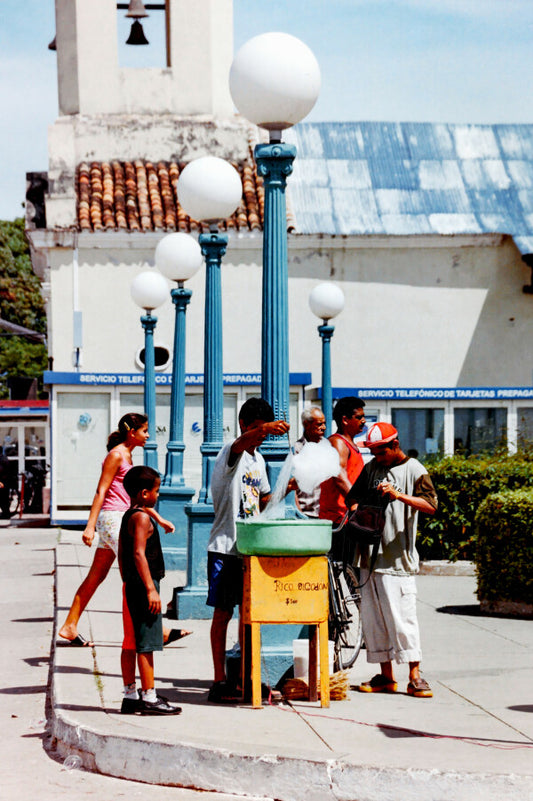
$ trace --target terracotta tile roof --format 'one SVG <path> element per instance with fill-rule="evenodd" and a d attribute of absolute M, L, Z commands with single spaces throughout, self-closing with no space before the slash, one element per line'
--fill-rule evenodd
<path fill-rule="evenodd" d="M 122 161 L 81 163 L 77 170 L 78 224 L 81 231 L 125 230 L 134 231 L 208 231 L 207 224 L 194 221 L 184 213 L 177 201 L 177 181 L 185 163 L 160 161 L 156 163 L 140 159 L 133 162 Z M 262 178 L 258 176 L 253 161 L 246 161 L 233 165 L 242 177 L 243 193 L 241 204 L 231 218 L 221 223 L 220 229 L 243 231 L 263 230 L 264 194 Z M 292 212 L 288 208 L 287 217 L 287 226 L 290 231 L 295 227 Z"/>

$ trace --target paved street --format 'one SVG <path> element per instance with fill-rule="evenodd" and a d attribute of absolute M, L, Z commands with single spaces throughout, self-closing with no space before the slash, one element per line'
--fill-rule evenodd
<path fill-rule="evenodd" d="M 232 801 L 238 796 L 142 784 L 92 773 L 84 770 L 68 770 L 64 765 L 64 760 L 54 752 L 49 734 L 44 730 L 54 607 L 54 549 L 57 539 L 57 529 L 21 529 L 0 527 L 0 601 L 1 617 L 4 622 L 1 633 L 1 661 L 0 718 L 2 727 L 0 761 L 1 784 L 0 797 L 3 801 L 50 801 L 96 799 L 100 801 L 114 801 L 127 798 L 143 798 L 158 801 Z"/>
<path fill-rule="evenodd" d="M 170 720 L 119 716 L 121 685 L 118 658 L 121 634 L 119 574 L 114 568 L 82 619 L 81 631 L 95 640 L 95 650 L 55 647 L 54 709 L 44 709 L 51 682 L 50 659 L 55 610 L 62 619 L 79 581 L 86 572 L 92 553 L 79 544 L 79 533 L 62 531 L 60 544 L 57 530 L 0 528 L 1 579 L 0 602 L 3 610 L 1 715 L 4 728 L 2 756 L 2 800 L 82 798 L 115 799 L 140 795 L 156 799 L 224 801 L 242 797 L 299 801 L 461 801 L 533 801 L 533 705 L 529 689 L 532 685 L 533 628 L 528 620 L 482 617 L 475 596 L 475 579 L 470 575 L 440 576 L 438 569 L 419 577 L 419 612 L 424 650 L 423 667 L 436 695 L 432 700 L 410 698 L 405 694 L 406 667 L 398 669 L 399 691 L 395 696 L 366 696 L 352 691 L 346 701 L 333 702 L 328 710 L 305 702 L 253 710 L 248 706 L 218 707 L 205 703 L 211 676 L 208 621 L 185 622 L 195 633 L 157 656 L 156 678 L 164 693 L 184 707 L 182 716 Z M 95 764 L 102 773 L 147 780 L 151 785 L 91 773 L 83 769 L 68 770 L 45 729 L 45 715 L 54 721 L 54 734 L 61 738 L 61 754 L 81 752 L 85 764 Z M 352 685 L 375 673 L 362 654 L 349 675 Z M 168 600 L 177 577 L 171 574 L 165 580 L 164 601 Z M 159 786 L 164 782 L 204 788 L 205 792 Z M 57 544 L 58 598 L 54 598 L 54 550 Z"/>

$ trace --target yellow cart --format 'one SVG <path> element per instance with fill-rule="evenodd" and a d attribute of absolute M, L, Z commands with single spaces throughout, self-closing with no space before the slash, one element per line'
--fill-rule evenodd
<path fill-rule="evenodd" d="M 243 624 L 250 632 L 252 702 L 253 708 L 261 708 L 261 641 L 260 624 L 305 624 L 310 627 L 309 650 L 309 701 L 317 701 L 317 644 L 319 644 L 320 698 L 322 707 L 329 707 L 328 628 L 328 573 L 326 556 L 244 556 Z M 247 637 L 244 636 L 242 663 L 245 677 Z"/>

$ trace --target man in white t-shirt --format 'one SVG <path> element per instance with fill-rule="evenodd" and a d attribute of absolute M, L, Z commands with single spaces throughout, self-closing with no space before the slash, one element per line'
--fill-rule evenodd
<path fill-rule="evenodd" d="M 420 676 L 421 646 L 416 610 L 416 591 L 415 576 L 419 568 L 419 561 L 415 543 L 418 512 L 433 515 L 437 508 L 437 497 L 434 487 L 425 467 L 418 461 L 405 455 L 401 449 L 397 430 L 390 423 L 378 422 L 370 428 L 364 445 L 371 450 L 373 459 L 367 463 L 346 497 L 348 509 L 357 504 L 382 508 L 385 512 L 385 523 L 374 571 L 368 576 L 368 553 L 361 552 L 361 616 L 368 663 L 380 663 L 381 672 L 357 688 L 362 692 L 397 692 L 392 663 L 409 663 L 408 694 L 415 697 L 432 697 L 432 691 L 426 680 Z"/>
<path fill-rule="evenodd" d="M 270 486 L 263 457 L 256 449 L 268 435 L 283 436 L 289 429 L 289 424 L 282 420 L 276 421 L 270 404 L 261 398 L 250 398 L 243 405 L 239 413 L 240 437 L 223 447 L 216 460 L 211 481 L 211 487 L 215 516 L 208 544 L 208 579 L 209 587 L 207 604 L 214 607 L 210 636 L 214 670 L 214 681 L 207 700 L 214 703 L 232 703 L 240 698 L 240 693 L 226 681 L 225 661 L 227 628 L 233 614 L 235 605 L 242 606 L 242 560 L 236 549 L 236 520 L 256 516 L 264 507 L 270 498 Z M 239 620 L 239 634 L 241 638 L 241 624 Z"/>

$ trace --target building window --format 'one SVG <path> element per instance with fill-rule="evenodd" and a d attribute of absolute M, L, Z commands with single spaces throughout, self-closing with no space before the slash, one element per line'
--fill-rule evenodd
<path fill-rule="evenodd" d="M 519 448 L 533 447 L 533 407 L 519 407 L 517 410 L 517 443 Z"/>
<path fill-rule="evenodd" d="M 455 408 L 454 413 L 454 452 L 467 454 L 492 453 L 500 448 L 507 448 L 507 410 L 503 408 Z"/>
<path fill-rule="evenodd" d="M 392 408 L 392 424 L 397 428 L 402 449 L 405 453 L 421 459 L 431 455 L 442 454 L 444 449 L 444 410 L 439 408 Z"/>

